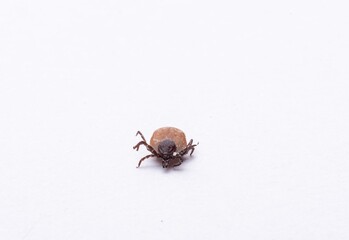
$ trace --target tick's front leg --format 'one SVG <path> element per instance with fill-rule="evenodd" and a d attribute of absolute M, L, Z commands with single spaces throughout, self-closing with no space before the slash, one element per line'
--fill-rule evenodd
<path fill-rule="evenodd" d="M 143 161 L 148 158 L 156 156 L 153 154 L 149 154 L 151 155 L 148 155 L 144 157 L 141 159 L 140 160 L 138 164 L 137 168 L 139 168 L 142 162 Z"/>
<path fill-rule="evenodd" d="M 144 141 L 142 141 L 140 142 L 132 148 L 135 149 L 137 152 L 139 149 L 140 145 L 145 145 L 148 151 L 149 151 L 153 154 L 158 157 L 158 153 L 153 149 L 153 147 L 148 144 Z"/>
<path fill-rule="evenodd" d="M 183 161 L 182 158 L 178 157 L 180 158 L 175 158 L 179 161 L 177 163 L 172 166 L 175 167 L 176 167 L 181 165 Z"/>
<path fill-rule="evenodd" d="M 140 145 L 145 145 L 147 148 L 148 144 L 144 141 L 141 141 L 132 148 L 135 149 L 137 152 L 139 149 Z"/>
<path fill-rule="evenodd" d="M 136 136 L 139 135 L 140 135 L 143 141 L 146 142 L 146 141 L 143 135 L 140 131 L 137 131 Z"/>

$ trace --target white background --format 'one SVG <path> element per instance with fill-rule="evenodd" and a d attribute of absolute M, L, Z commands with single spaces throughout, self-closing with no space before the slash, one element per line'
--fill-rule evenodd
<path fill-rule="evenodd" d="M 76 0 L 50 1 L 5 1 L 0 2 L 0 240 L 99 239 L 278 239 L 349 240 L 349 96 L 349 16 L 346 1 L 189 1 L 80 1 Z M 185 131 L 188 137 L 200 142 L 193 156 L 176 169 L 164 170 L 156 160 L 146 160 L 140 169 L 135 168 L 139 159 L 148 153 L 143 147 L 138 153 L 131 148 L 141 139 L 134 134 L 140 129 L 148 140 L 155 129 L 163 126 L 175 126 Z"/>

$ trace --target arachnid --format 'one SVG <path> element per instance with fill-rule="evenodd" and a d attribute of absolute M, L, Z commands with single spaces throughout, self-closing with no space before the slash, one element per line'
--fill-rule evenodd
<path fill-rule="evenodd" d="M 146 159 L 152 157 L 157 157 L 162 159 L 162 164 L 163 168 L 167 168 L 171 164 L 175 167 L 181 165 L 183 161 L 182 156 L 186 155 L 190 150 L 190 156 L 194 152 L 195 148 L 198 144 L 193 144 L 192 138 L 187 145 L 186 138 L 184 132 L 179 129 L 172 127 L 164 127 L 156 130 L 153 134 L 150 140 L 150 144 L 147 143 L 142 133 L 139 130 L 135 136 L 140 135 L 142 139 L 138 144 L 132 148 L 138 150 L 141 145 L 145 145 L 147 149 L 151 154 L 144 157 L 139 161 L 137 168 L 140 167 L 141 163 Z"/>

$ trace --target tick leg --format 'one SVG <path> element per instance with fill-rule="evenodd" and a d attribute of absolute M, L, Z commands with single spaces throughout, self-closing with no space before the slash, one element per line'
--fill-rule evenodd
<path fill-rule="evenodd" d="M 143 135 L 140 131 L 137 131 L 136 136 L 139 135 L 140 135 L 143 141 L 146 142 L 146 141 Z"/>
<path fill-rule="evenodd" d="M 141 132 L 139 131 L 137 131 L 136 136 L 140 135 L 143 141 L 140 141 L 137 145 L 136 144 L 133 148 L 137 150 L 138 152 L 140 145 L 145 145 L 147 149 L 147 150 L 151 152 L 157 156 L 157 154 L 155 150 L 148 144 L 145 138 Z"/>
<path fill-rule="evenodd" d="M 183 161 L 182 158 L 178 158 L 179 161 L 174 165 L 172 166 L 175 167 L 180 166 L 181 165 Z"/>
<path fill-rule="evenodd" d="M 189 146 L 182 150 L 179 154 L 181 156 L 185 155 L 191 150 L 190 156 L 191 156 L 195 149 L 195 146 L 193 145 L 191 146 Z"/>
<path fill-rule="evenodd" d="M 192 155 L 195 149 L 194 146 L 191 150 L 190 157 Z"/>
<path fill-rule="evenodd" d="M 153 154 L 149 154 L 151 155 L 148 155 L 139 160 L 139 162 L 137 168 L 139 168 L 142 162 L 143 161 L 148 158 L 156 156 Z"/>
<path fill-rule="evenodd" d="M 187 146 L 183 150 L 179 152 L 179 155 L 182 156 L 186 154 L 191 150 L 190 156 L 191 154 L 192 156 L 193 151 L 194 153 L 195 147 L 199 144 L 196 144 L 192 145 L 193 140 L 191 139 Z"/>
<path fill-rule="evenodd" d="M 140 146 L 141 145 L 145 145 L 147 147 L 148 144 L 144 141 L 140 141 L 138 144 L 133 147 L 134 150 L 135 148 L 137 152 L 138 151 Z"/>
<path fill-rule="evenodd" d="M 192 155 L 195 149 L 195 148 L 199 143 L 195 144 L 190 146 L 191 151 L 190 156 Z M 188 150 L 189 152 L 189 149 Z"/>
<path fill-rule="evenodd" d="M 140 141 L 138 144 L 133 147 L 133 150 L 134 148 L 137 152 L 138 151 L 140 146 L 143 145 L 145 145 L 148 151 L 149 151 L 153 154 L 158 157 L 158 156 L 157 152 L 152 148 L 154 147 L 152 147 L 144 141 Z"/>

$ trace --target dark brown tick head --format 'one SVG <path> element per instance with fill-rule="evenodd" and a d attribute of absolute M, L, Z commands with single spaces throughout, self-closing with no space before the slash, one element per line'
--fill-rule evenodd
<path fill-rule="evenodd" d="M 169 139 L 164 139 L 166 140 L 161 141 L 158 147 L 158 152 L 161 157 L 164 161 L 163 163 L 166 168 L 168 166 L 169 160 L 173 158 L 175 153 L 177 149 L 175 142 Z"/>

